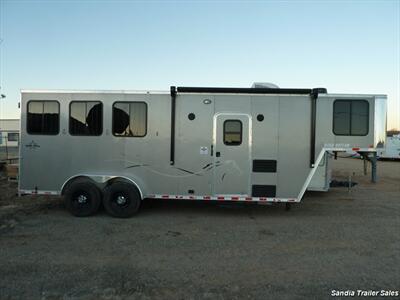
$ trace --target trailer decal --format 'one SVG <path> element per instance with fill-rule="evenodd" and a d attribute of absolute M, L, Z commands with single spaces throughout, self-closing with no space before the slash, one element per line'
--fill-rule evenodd
<path fill-rule="evenodd" d="M 184 172 L 194 175 L 198 176 L 202 176 L 202 174 L 196 173 L 182 168 L 176 167 L 174 168 Z"/>
<path fill-rule="evenodd" d="M 125 167 L 125 169 L 133 168 L 138 167 L 145 166 L 149 166 L 146 164 L 138 164 L 134 165 Z"/>

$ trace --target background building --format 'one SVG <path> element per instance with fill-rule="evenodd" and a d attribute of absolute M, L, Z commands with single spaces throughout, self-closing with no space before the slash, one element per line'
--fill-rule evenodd
<path fill-rule="evenodd" d="M 20 119 L 0 119 L 0 160 L 7 158 L 18 157 L 19 135 L 19 131 L 20 131 L 19 127 Z"/>

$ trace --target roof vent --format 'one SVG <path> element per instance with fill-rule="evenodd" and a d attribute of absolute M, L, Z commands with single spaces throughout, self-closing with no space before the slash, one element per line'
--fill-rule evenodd
<path fill-rule="evenodd" d="M 266 82 L 255 82 L 254 84 L 253 82 L 252 88 L 266 88 L 277 89 L 280 87 L 275 84 Z"/>

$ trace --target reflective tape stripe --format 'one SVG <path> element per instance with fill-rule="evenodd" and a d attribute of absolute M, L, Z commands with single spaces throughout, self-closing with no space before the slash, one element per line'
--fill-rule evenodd
<path fill-rule="evenodd" d="M 234 201 L 255 202 L 298 202 L 296 198 L 280 198 L 258 197 L 252 197 L 236 195 L 228 196 L 205 196 L 183 195 L 159 195 L 149 195 L 144 198 L 167 199 L 192 200 L 199 200 L 208 201 L 212 200 L 217 201 Z"/>
<path fill-rule="evenodd" d="M 19 190 L 20 195 L 21 194 L 28 195 L 60 195 L 60 193 L 56 191 L 50 191 L 32 190 Z"/>

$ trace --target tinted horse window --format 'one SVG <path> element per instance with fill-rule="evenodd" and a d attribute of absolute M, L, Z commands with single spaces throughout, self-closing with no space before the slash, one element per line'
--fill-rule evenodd
<path fill-rule="evenodd" d="M 80 102 L 75 101 L 71 103 L 70 108 L 69 129 L 71 135 L 93 135 L 97 136 L 102 134 L 102 124 L 103 126 L 102 117 L 103 114 L 102 109 L 102 103 L 94 101 Z"/>
<path fill-rule="evenodd" d="M 115 136 L 128 137 L 142 137 L 146 135 L 147 129 L 147 107 L 146 103 L 142 102 L 116 102 L 113 106 L 113 133 Z"/>
<path fill-rule="evenodd" d="M 369 103 L 364 100 L 337 100 L 334 102 L 333 113 L 333 131 L 335 135 L 362 136 L 368 135 L 369 129 Z"/>
<path fill-rule="evenodd" d="M 29 101 L 27 111 L 27 131 L 29 134 L 44 135 L 57 135 L 59 132 L 59 103 L 56 101 Z"/>

